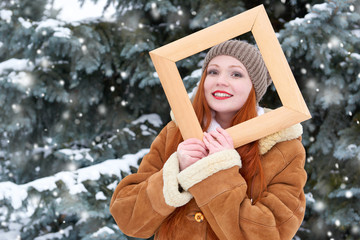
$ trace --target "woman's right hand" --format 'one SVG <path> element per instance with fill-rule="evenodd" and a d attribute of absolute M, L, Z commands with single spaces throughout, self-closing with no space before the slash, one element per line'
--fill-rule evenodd
<path fill-rule="evenodd" d="M 178 145 L 177 152 L 179 163 L 180 171 L 184 170 L 186 168 L 201 159 L 207 156 L 208 154 L 206 147 L 203 141 L 200 140 L 195 138 L 191 138 L 182 142 Z"/>

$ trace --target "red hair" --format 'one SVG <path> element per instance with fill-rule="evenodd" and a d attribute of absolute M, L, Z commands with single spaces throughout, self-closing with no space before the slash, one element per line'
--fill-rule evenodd
<path fill-rule="evenodd" d="M 263 171 L 261 163 L 261 156 L 259 152 L 259 145 L 258 140 L 239 147 L 235 149 L 241 157 L 242 167 L 239 171 L 248 185 L 247 195 L 251 195 L 251 184 L 256 177 L 260 178 L 260 193 L 262 193 L 266 188 Z M 207 72 L 207 68 L 204 69 L 193 103 L 194 110 L 196 114 L 203 131 L 206 131 L 210 125 L 212 117 L 211 110 L 206 101 L 204 91 L 204 84 Z M 232 120 L 231 126 L 233 126 L 251 119 L 257 117 L 256 102 L 256 95 L 253 86 L 246 101 L 242 107 L 235 115 Z M 173 232 L 172 229 L 179 225 L 182 218 L 184 218 L 186 213 L 184 205 L 183 207 L 178 207 L 163 223 L 160 228 L 158 234 L 161 236 L 167 236 L 163 239 L 175 239 L 175 236 L 172 236 Z M 217 237 L 210 227 L 210 233 L 215 240 Z M 254 199 L 254 203 L 258 201 L 261 195 Z M 181 134 L 179 130 L 177 134 Z"/>
<path fill-rule="evenodd" d="M 261 163 L 261 156 L 259 152 L 259 145 L 258 141 L 252 142 L 237 148 L 237 151 L 241 157 L 242 163 L 242 167 L 240 170 L 241 175 L 243 176 L 249 187 L 248 190 L 248 194 L 250 194 L 250 185 L 253 179 L 257 174 L 260 179 L 260 194 L 266 187 L 263 170 Z M 204 84 L 206 76 L 207 71 L 207 67 L 206 67 L 201 77 L 198 89 L 193 102 L 193 107 L 203 131 L 207 130 L 211 122 L 206 119 L 212 119 L 211 110 L 206 101 L 204 91 Z M 242 107 L 235 115 L 232 120 L 231 126 L 233 126 L 251 119 L 257 117 L 256 100 L 256 94 L 253 86 L 246 101 Z M 257 196 L 256 202 L 259 198 Z"/>

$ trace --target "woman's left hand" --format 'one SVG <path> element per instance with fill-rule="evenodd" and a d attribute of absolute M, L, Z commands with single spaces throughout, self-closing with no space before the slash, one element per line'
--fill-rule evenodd
<path fill-rule="evenodd" d="M 209 155 L 217 152 L 229 149 L 234 149 L 234 146 L 233 141 L 230 135 L 223 129 L 219 127 L 215 129 L 217 130 L 209 133 L 204 132 L 204 136 L 203 140 L 209 152 Z"/>

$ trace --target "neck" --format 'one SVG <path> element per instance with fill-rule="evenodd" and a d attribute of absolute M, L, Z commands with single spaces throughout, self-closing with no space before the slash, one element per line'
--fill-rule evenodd
<path fill-rule="evenodd" d="M 216 113 L 215 118 L 216 120 L 220 125 L 223 129 L 226 129 L 230 127 L 232 122 L 231 122 L 234 115 L 235 114 L 229 113 L 230 114 L 225 114 L 221 113 L 223 114 Z"/>

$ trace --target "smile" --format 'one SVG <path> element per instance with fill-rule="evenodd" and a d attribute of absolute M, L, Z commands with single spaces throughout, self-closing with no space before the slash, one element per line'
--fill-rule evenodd
<path fill-rule="evenodd" d="M 229 98 L 233 96 L 232 94 L 231 96 L 231 94 L 224 91 L 216 91 L 211 94 L 217 99 L 220 100 Z"/>

